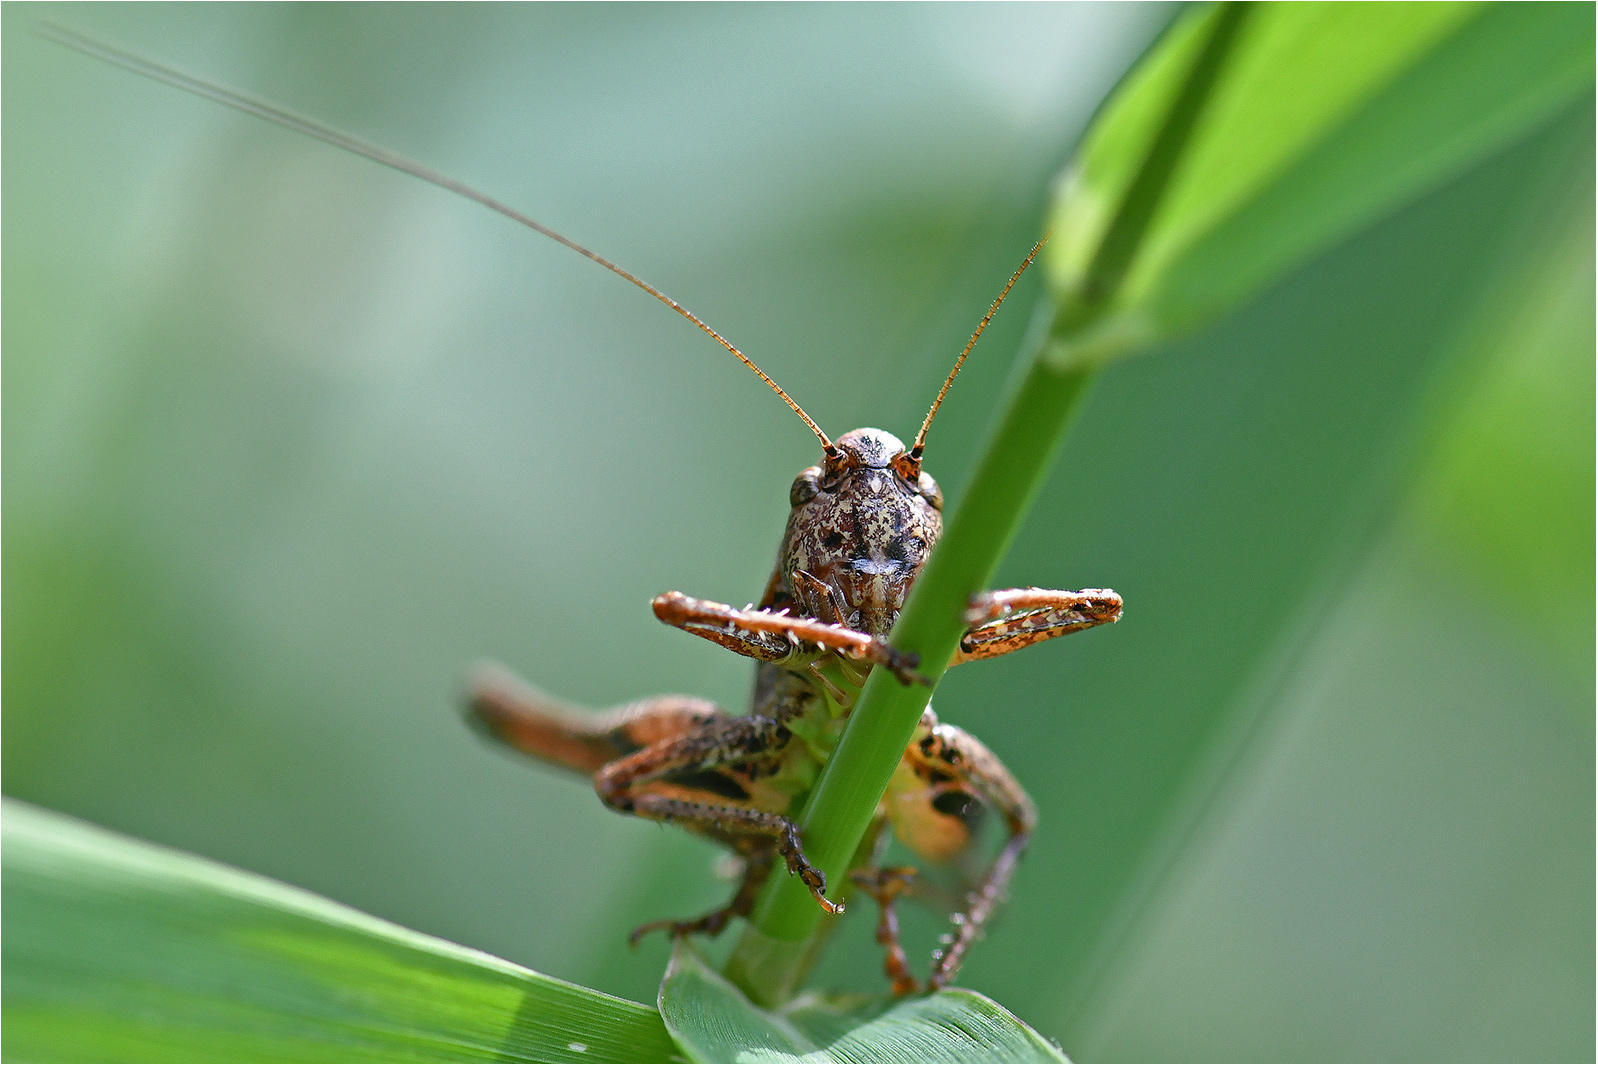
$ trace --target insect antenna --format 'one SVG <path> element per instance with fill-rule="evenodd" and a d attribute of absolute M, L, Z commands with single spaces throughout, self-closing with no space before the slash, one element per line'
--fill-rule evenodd
<path fill-rule="evenodd" d="M 960 354 L 939 391 L 936 398 L 918 432 L 908 455 L 912 462 L 919 464 L 924 451 L 925 439 L 930 425 L 969 353 L 982 333 L 988 325 L 1013 286 L 1031 263 L 1049 238 L 1050 234 L 1046 233 L 1033 247 L 1021 265 L 1015 270 Z"/>
<path fill-rule="evenodd" d="M 829 456 L 837 451 L 836 446 L 813 419 L 779 385 L 742 352 L 700 318 L 660 290 L 616 264 L 502 202 L 447 175 L 358 138 L 272 104 L 199 79 L 47 21 L 36 26 L 38 33 L 67 47 L 141 75 L 330 144 L 469 199 L 572 250 L 635 285 L 683 316 L 729 351 L 780 396 L 820 440 Z"/>

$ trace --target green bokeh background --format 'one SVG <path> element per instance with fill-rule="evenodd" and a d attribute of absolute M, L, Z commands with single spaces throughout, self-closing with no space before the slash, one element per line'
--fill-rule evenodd
<path fill-rule="evenodd" d="M 59 8 L 7 4 L 4 19 L 4 791 L 269 875 L 558 976 L 649 1001 L 667 956 L 663 940 L 626 950 L 633 923 L 710 907 L 725 893 L 707 845 L 603 810 L 585 785 L 483 748 L 453 711 L 465 664 L 496 657 L 551 690 L 598 707 L 665 690 L 744 704 L 749 665 L 653 621 L 646 600 L 668 587 L 742 604 L 761 590 L 783 526 L 788 480 L 815 457 L 814 439 L 749 373 L 648 298 L 562 249 L 423 184 L 68 52 L 26 30 L 46 16 L 346 128 L 480 186 L 649 277 L 742 345 L 834 433 L 863 423 L 910 435 L 952 357 L 1035 234 L 1049 183 L 1099 100 L 1174 11 L 1163 5 Z M 986 739 L 1034 794 L 1044 818 L 1005 915 L 962 975 L 1085 1059 L 1590 1059 L 1594 1052 L 1593 102 L 1589 95 L 1525 140 L 1309 263 L 1221 323 L 1107 373 L 999 577 L 1002 583 L 1116 587 L 1129 605 L 1122 624 L 950 674 L 938 711 Z M 956 493 L 1040 289 L 1029 277 L 983 339 L 931 438 L 928 467 Z M 863 989 L 880 983 L 866 915 L 838 935 L 822 978 Z M 931 919 L 908 923 L 929 949 Z"/>

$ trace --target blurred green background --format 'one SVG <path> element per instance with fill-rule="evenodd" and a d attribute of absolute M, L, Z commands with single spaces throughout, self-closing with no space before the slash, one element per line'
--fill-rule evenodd
<path fill-rule="evenodd" d="M 665 961 L 664 940 L 625 949 L 633 923 L 701 911 L 724 896 L 708 845 L 603 810 L 586 785 L 485 749 L 454 711 L 465 664 L 493 656 L 554 692 L 600 707 L 657 691 L 692 691 L 741 708 L 749 664 L 654 622 L 647 598 L 669 588 L 741 604 L 760 593 L 783 527 L 788 480 L 815 457 L 814 439 L 751 374 L 647 297 L 548 241 L 416 181 L 79 56 L 27 32 L 48 17 L 340 126 L 484 188 L 651 279 L 746 349 L 832 433 L 863 424 L 911 434 L 953 356 L 1035 234 L 1049 184 L 1097 103 L 1175 11 L 1167 6 L 4 7 L 4 788 L 6 793 L 248 868 L 570 980 L 649 1002 Z M 1529 137 L 1305 266 L 1223 323 L 1104 375 L 999 581 L 1119 590 L 1128 603 L 1120 625 L 952 673 L 935 703 L 1003 756 L 1036 798 L 1044 819 L 1004 917 L 961 975 L 1085 1059 L 1590 1059 L 1594 1052 L 1594 391 L 1593 102 L 1590 94 Z M 984 337 L 930 439 L 928 467 L 956 493 L 1040 289 L 1031 276 Z M 862 989 L 881 985 L 867 914 L 837 936 L 822 979 Z M 907 922 L 920 966 L 938 926 Z"/>

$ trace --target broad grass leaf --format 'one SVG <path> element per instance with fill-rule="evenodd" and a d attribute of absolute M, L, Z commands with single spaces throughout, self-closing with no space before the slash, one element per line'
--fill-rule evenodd
<path fill-rule="evenodd" d="M 480 952 L 413 932 L 278 882 L 131 839 L 13 800 L 3 807 L 4 937 L 3 1058 L 12 1061 L 668 1061 L 678 1053 L 654 1009 L 550 978 Z"/>
<path fill-rule="evenodd" d="M 1153 340 L 1196 327 L 1257 292 L 1307 256 L 1397 208 L 1541 124 L 1593 81 L 1592 9 L 1573 4 L 1257 4 L 1250 11 L 1167 189 L 1099 329 Z M 1175 25 L 1107 103 L 1061 183 L 1051 214 L 1056 237 L 1045 254 L 1054 289 L 1065 300 L 1082 290 L 1092 257 L 1205 37 L 1214 8 L 1196 10 Z"/>
<path fill-rule="evenodd" d="M 1067 1061 L 1060 1050 L 994 1001 L 970 990 L 952 989 L 925 996 L 901 998 L 803 996 L 779 1011 L 764 1011 L 708 966 L 692 946 L 680 941 L 661 987 L 659 1005 L 666 1026 L 691 1058 L 706 1062 L 801 1062 L 890 1063 L 911 1062 L 1030 1063 Z"/>

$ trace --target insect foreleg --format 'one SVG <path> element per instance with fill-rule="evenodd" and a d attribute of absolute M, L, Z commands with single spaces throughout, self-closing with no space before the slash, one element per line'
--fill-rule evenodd
<path fill-rule="evenodd" d="M 1122 611 L 1122 598 L 1112 590 L 1096 589 L 1069 591 L 1028 588 L 985 592 L 973 597 L 966 616 L 968 628 L 950 665 L 997 657 L 1043 641 L 1118 620 Z"/>
<path fill-rule="evenodd" d="M 745 655 L 770 662 L 790 662 L 804 656 L 809 648 L 827 650 L 854 659 L 886 666 L 902 683 L 927 683 L 915 670 L 920 658 L 898 651 L 869 634 L 810 618 L 751 608 L 740 610 L 721 603 L 693 598 L 676 591 L 657 596 L 653 602 L 654 613 L 661 621 L 710 640 Z"/>
<path fill-rule="evenodd" d="M 768 838 L 785 861 L 789 872 L 799 877 L 822 907 L 830 913 L 840 913 L 844 907 L 827 899 L 825 874 L 805 857 L 797 824 L 789 817 L 753 803 L 749 786 L 757 784 L 744 766 L 776 757 L 792 737 L 786 726 L 767 717 L 723 718 L 687 735 L 662 741 L 602 767 L 593 780 L 602 801 L 614 809 L 659 821 L 679 823 L 690 829 L 734 844 L 746 837 Z"/>
<path fill-rule="evenodd" d="M 842 625 L 846 621 L 848 610 L 837 588 L 822 581 L 804 569 L 797 569 L 792 576 L 795 593 L 810 615 L 822 622 L 831 625 Z"/>

